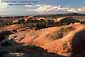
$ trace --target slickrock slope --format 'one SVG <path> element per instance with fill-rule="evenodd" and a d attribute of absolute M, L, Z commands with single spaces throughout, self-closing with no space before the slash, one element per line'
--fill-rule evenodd
<path fill-rule="evenodd" d="M 74 57 L 76 56 L 84 56 L 84 51 L 81 49 L 83 48 L 84 49 L 85 47 L 82 46 L 84 46 L 83 43 L 85 43 L 85 38 L 84 40 L 85 36 L 85 25 L 77 24 L 73 24 L 69 25 L 60 27 L 53 27 L 37 30 L 29 30 L 25 32 L 20 32 L 16 33 L 16 37 L 15 38 L 11 38 L 13 39 L 18 43 L 23 43 L 25 45 L 33 45 L 41 47 L 47 50 L 49 51 L 47 52 L 53 52 L 60 55 L 67 56 L 67 57 L 71 55 L 73 56 L 74 54 Z M 76 49 L 80 50 L 78 51 L 72 50 L 76 48 Z M 75 48 L 73 46 L 75 43 Z M 78 34 L 77 38 L 76 35 L 76 34 Z M 77 44 L 78 46 L 77 48 L 76 46 Z M 78 53 L 79 52 L 79 54 L 75 54 Z M 80 43 L 83 42 L 82 44 Z M 83 35 L 82 33 L 83 31 Z M 84 36 L 81 36 L 82 35 Z M 81 50 L 81 53 L 80 52 Z M 82 54 L 83 53 L 83 55 Z"/>
<path fill-rule="evenodd" d="M 43 29 L 35 30 L 31 30 L 26 28 L 14 29 L 17 31 L 14 33 L 9 35 L 8 39 L 11 40 L 15 41 L 16 43 L 21 44 L 27 46 L 33 45 L 36 46 L 43 48 L 43 49 L 49 51 L 47 52 L 52 52 L 62 56 L 69 57 L 85 57 L 85 45 L 84 47 L 85 39 L 85 25 L 79 24 L 71 24 L 69 25 L 57 27 L 51 27 Z M 11 31 L 10 29 L 9 31 Z"/>
<path fill-rule="evenodd" d="M 85 26 L 83 25 L 72 25 L 72 28 L 76 28 L 75 29 L 71 31 L 70 30 L 68 34 L 64 36 L 60 39 L 44 44 L 46 45 L 41 46 L 46 49 L 50 52 L 54 52 L 58 54 L 66 56 L 70 56 L 71 55 L 73 57 L 85 57 L 84 53 L 85 55 L 85 45 L 84 47 L 85 39 Z M 66 33 L 65 31 L 64 33 Z"/>

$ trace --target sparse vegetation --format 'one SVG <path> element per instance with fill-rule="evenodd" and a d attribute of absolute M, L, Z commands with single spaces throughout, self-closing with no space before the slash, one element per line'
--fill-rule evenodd
<path fill-rule="evenodd" d="M 85 24 L 85 21 L 84 21 L 84 15 L 80 15 L 75 13 L 74 14 L 71 13 L 71 15 L 65 14 L 64 16 L 63 14 L 59 14 L 59 15 L 33 16 L 34 17 L 26 18 L 27 20 L 25 20 L 24 16 L 23 17 L 17 17 L 18 18 L 12 21 L 12 20 L 10 20 L 10 19 L 12 19 L 12 17 L 0 17 L 0 25 L 2 28 L 3 26 L 7 26 L 7 25 L 13 25 L 13 24 L 17 24 L 23 27 L 29 27 L 30 29 L 33 29 L 34 28 L 34 29 L 42 29 L 43 28 L 53 27 L 53 26 L 62 26 L 62 25 L 67 25 L 71 23 L 75 23 L 78 22 L 78 23 Z M 54 19 L 57 20 L 58 18 L 61 18 L 61 17 L 67 17 L 61 20 L 58 23 L 57 21 L 54 21 Z M 4 21 L 3 19 L 9 19 L 7 21 Z M 16 17 L 13 17 L 13 19 L 16 18 Z M 81 19 L 82 21 L 80 21 Z M 74 16 L 76 16 L 74 17 Z M 51 18 L 49 19 L 49 18 Z M 75 14 L 75 15 L 74 14 Z M 78 16 L 77 16 L 78 15 Z M 69 17 L 68 16 L 69 16 Z M 73 17 L 72 17 L 73 16 Z M 78 17 L 79 17 L 79 18 Z M 9 20 L 9 21 L 8 21 Z"/>
<path fill-rule="evenodd" d="M 84 15 L 80 15 L 75 13 L 73 14 L 68 14 L 62 15 L 64 14 L 54 15 L 39 16 L 35 16 L 28 18 L 26 18 L 30 16 L 28 16 L 24 18 L 24 16 L 20 17 L 16 16 L 17 17 L 0 17 L 0 30 L 1 28 L 0 33 L 0 57 L 10 57 L 8 56 L 13 57 L 11 56 L 20 57 L 18 56 L 26 57 L 24 56 L 29 57 L 67 57 L 65 56 L 58 56 L 61 55 L 65 55 L 74 51 L 75 50 L 71 51 L 72 47 L 71 45 L 73 45 L 72 43 L 73 39 L 77 40 L 75 42 L 74 40 L 75 46 L 77 48 L 78 51 L 78 48 L 82 48 L 81 49 L 83 48 L 83 50 L 85 49 L 84 46 L 84 41 L 85 43 L 84 38 L 85 38 L 84 35 L 84 31 L 82 35 L 84 36 L 80 36 L 80 34 L 77 35 L 78 36 L 74 38 L 74 34 L 74 33 L 76 34 L 80 31 L 78 31 L 75 33 L 74 29 L 75 30 L 76 29 L 80 30 L 79 29 L 85 26 L 83 25 L 82 24 L 85 24 L 85 17 Z M 57 19 L 62 17 L 66 17 L 64 18 L 59 21 Z M 76 44 L 79 45 L 81 46 L 81 45 L 83 46 L 81 47 L 77 47 L 76 46 Z M 47 51 L 51 51 L 56 53 L 50 53 Z M 73 31 L 73 34 L 71 35 L 70 31 Z M 78 23 L 76 22 L 81 23 L 81 24 L 75 24 L 73 23 Z M 80 40 L 83 43 L 81 44 L 79 44 Z M 85 54 L 85 53 L 82 53 L 85 51 L 82 52 L 81 50 L 81 53 Z M 66 39 L 65 36 L 68 36 Z M 34 29 L 36 30 L 31 30 Z M 39 48 L 42 47 L 44 48 Z M 72 25 L 69 25 L 70 24 Z M 78 41 L 78 44 L 77 43 Z M 48 50 L 45 50 L 46 49 Z M 80 50 L 79 51 L 80 53 Z M 60 55 L 57 55 L 58 54 Z"/>

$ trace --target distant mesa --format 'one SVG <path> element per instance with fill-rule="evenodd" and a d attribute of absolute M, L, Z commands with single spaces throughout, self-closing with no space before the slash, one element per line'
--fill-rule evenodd
<path fill-rule="evenodd" d="M 65 13 L 64 15 L 74 16 L 77 15 L 77 16 L 80 15 L 80 16 L 85 14 L 75 13 Z"/>

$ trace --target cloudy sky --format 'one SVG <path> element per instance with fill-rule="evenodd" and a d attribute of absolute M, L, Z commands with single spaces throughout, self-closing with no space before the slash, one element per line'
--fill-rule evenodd
<path fill-rule="evenodd" d="M 17 16 L 24 15 L 37 15 L 42 14 L 40 15 L 45 14 L 54 14 L 67 13 L 72 12 L 81 13 L 85 13 L 85 0 L 0 0 L 0 15 L 10 15 L 8 16 L 13 15 L 11 16 L 15 15 L 19 15 Z"/>

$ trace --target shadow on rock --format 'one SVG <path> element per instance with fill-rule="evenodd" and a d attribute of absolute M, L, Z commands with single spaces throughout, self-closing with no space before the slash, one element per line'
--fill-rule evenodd
<path fill-rule="evenodd" d="M 75 34 L 75 35 L 72 40 L 72 53 L 70 57 L 85 57 L 85 30 L 83 30 L 79 32 Z"/>
<path fill-rule="evenodd" d="M 51 53 L 46 50 L 44 50 L 44 49 L 33 45 L 27 46 L 25 46 L 21 44 L 19 44 L 12 40 L 8 40 L 4 42 L 2 43 L 4 44 L 0 45 L 1 46 L 0 49 L 0 56 L 3 57 L 65 57 L 60 55 L 53 53 Z M 7 44 L 8 41 L 9 44 Z"/>

